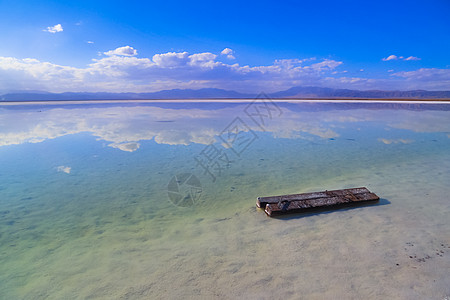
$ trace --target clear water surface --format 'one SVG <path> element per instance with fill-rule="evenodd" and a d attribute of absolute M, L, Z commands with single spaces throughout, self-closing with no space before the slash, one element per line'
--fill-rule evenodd
<path fill-rule="evenodd" d="M 225 103 L 201 102 L 26 103 L 0 106 L 0 299 L 450 299 L 450 104 L 273 102 L 261 99 L 254 102 Z M 382 198 L 377 205 L 271 219 L 255 206 L 256 197 L 355 187 L 366 186 Z"/>

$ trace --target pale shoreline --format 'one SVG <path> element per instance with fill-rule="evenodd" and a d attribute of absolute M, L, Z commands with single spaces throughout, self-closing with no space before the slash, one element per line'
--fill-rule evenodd
<path fill-rule="evenodd" d="M 414 104 L 450 104 L 450 99 L 437 99 L 433 100 L 423 99 L 324 99 L 295 99 L 287 98 L 281 99 L 263 98 L 241 99 L 237 98 L 211 99 L 206 98 L 204 99 L 151 99 L 145 100 L 141 99 L 115 100 L 61 100 L 29 101 L 0 101 L 0 106 L 30 105 L 37 104 L 41 105 L 80 104 L 93 104 L 116 103 L 200 103 L 204 102 L 215 103 L 245 103 L 252 102 L 256 100 L 269 100 L 274 102 L 287 103 L 391 103 Z"/>

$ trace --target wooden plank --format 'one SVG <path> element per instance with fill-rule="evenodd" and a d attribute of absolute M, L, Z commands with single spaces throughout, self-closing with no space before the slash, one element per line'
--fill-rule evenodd
<path fill-rule="evenodd" d="M 265 211 L 268 216 L 274 216 L 287 213 L 297 213 L 316 208 L 330 208 L 335 206 L 350 205 L 370 201 L 376 201 L 380 198 L 375 194 L 371 192 L 365 187 L 359 188 L 328 191 L 309 193 L 266 197 L 258 197 L 257 206 L 262 208 L 265 204 Z"/>
<path fill-rule="evenodd" d="M 326 198 L 330 194 L 343 195 L 347 193 L 357 194 L 366 193 L 371 193 L 366 187 L 355 188 L 338 190 L 327 191 L 296 194 L 278 196 L 258 197 L 256 203 L 257 207 L 261 208 L 265 208 L 266 204 L 273 203 L 277 203 L 284 200 L 292 201 L 295 200 L 307 200 L 319 198 Z"/>

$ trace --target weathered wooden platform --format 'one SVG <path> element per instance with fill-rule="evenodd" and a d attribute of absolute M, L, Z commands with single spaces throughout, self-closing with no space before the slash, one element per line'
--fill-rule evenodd
<path fill-rule="evenodd" d="M 272 217 L 273 216 L 289 213 L 296 213 L 306 211 L 315 208 L 331 208 L 335 206 L 340 206 L 356 204 L 369 201 L 376 201 L 380 199 L 376 194 L 371 192 L 366 187 L 359 187 L 361 188 L 356 188 L 318 192 L 286 195 L 263 197 L 258 197 L 256 203 L 257 207 L 264 208 L 267 215 Z"/>

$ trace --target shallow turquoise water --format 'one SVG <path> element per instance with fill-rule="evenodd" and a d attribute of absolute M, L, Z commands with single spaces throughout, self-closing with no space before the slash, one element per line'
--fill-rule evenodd
<path fill-rule="evenodd" d="M 203 299 L 219 298 L 272 299 L 276 298 L 335 299 L 442 299 L 449 297 L 450 241 L 450 104 L 316 103 L 311 102 L 285 103 L 260 100 L 246 103 L 132 103 L 0 105 L 0 299 Z M 345 188 L 365 186 L 383 198 L 377 205 L 316 214 L 298 215 L 283 219 L 271 219 L 255 206 L 256 196 L 263 196 Z"/>

